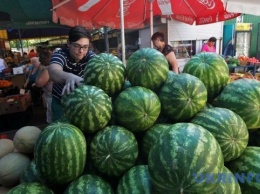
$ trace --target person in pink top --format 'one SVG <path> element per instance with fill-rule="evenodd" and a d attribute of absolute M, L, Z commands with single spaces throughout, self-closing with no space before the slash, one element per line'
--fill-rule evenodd
<path fill-rule="evenodd" d="M 216 38 L 214 37 L 212 37 L 208 39 L 207 43 L 205 43 L 202 47 L 201 52 L 212 52 L 216 53 L 216 46 L 215 48 Z"/>

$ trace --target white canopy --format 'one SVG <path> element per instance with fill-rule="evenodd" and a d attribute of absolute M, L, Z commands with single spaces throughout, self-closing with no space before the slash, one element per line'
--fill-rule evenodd
<path fill-rule="evenodd" d="M 224 0 L 224 2 L 226 1 L 226 10 L 229 12 L 234 12 L 238 13 L 249 14 L 253 15 L 260 16 L 260 2 L 259 0 Z"/>

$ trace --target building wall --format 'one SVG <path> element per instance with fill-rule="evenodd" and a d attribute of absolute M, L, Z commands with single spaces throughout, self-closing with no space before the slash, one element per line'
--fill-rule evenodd
<path fill-rule="evenodd" d="M 222 48 L 223 28 L 223 22 L 213 23 L 214 24 L 198 25 L 191 25 L 180 22 L 175 20 L 172 20 L 168 22 L 168 44 L 172 45 L 171 44 L 171 41 L 181 41 L 192 40 L 196 40 L 196 53 L 199 53 L 201 48 L 204 41 L 213 36 L 217 38 L 216 47 L 217 53 L 221 53 L 222 52 Z"/>
<path fill-rule="evenodd" d="M 151 30 L 150 28 L 147 28 L 139 30 L 139 44 L 140 48 L 144 48 L 151 47 Z M 161 32 L 165 34 L 166 37 L 167 33 L 167 28 L 166 24 L 164 24 L 155 26 L 154 25 L 153 32 L 154 33 L 158 31 Z"/>
<path fill-rule="evenodd" d="M 252 23 L 253 25 L 251 41 L 250 53 L 250 57 L 254 57 L 256 56 L 257 46 L 257 37 L 258 29 L 258 25 L 260 22 L 260 16 L 257 16 L 244 14 L 243 16 L 243 20 L 240 22 L 247 23 Z M 224 25 L 227 24 L 235 24 L 237 20 L 236 18 L 234 19 L 225 21 L 224 24 Z M 258 41 L 260 41 L 259 39 Z M 260 49 L 259 47 L 258 49 Z"/>

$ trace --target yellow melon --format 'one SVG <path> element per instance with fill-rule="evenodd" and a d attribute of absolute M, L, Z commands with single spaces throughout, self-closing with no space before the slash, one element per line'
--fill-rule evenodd
<path fill-rule="evenodd" d="M 30 161 L 29 157 L 21 153 L 9 153 L 0 159 L 0 185 L 7 187 L 11 187 L 17 185 L 19 182 L 20 177 L 27 166 L 30 162 Z"/>
<path fill-rule="evenodd" d="M 33 153 L 34 148 L 36 140 L 37 140 L 41 132 L 41 131 L 38 127 L 32 126 L 27 126 L 20 128 L 15 134 L 13 140 L 15 149 L 20 152 L 23 153 Z"/>
<path fill-rule="evenodd" d="M 13 152 L 14 150 L 14 145 L 12 140 L 8 139 L 0 139 L 0 159 L 4 156 L 8 154 L 9 153 Z"/>

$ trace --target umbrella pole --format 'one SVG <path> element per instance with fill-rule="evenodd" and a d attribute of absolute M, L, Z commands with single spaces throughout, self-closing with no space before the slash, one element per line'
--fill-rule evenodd
<path fill-rule="evenodd" d="M 22 53 L 20 54 L 23 56 L 23 60 L 24 60 L 23 49 L 23 44 L 21 36 L 20 29 L 18 29 L 19 39 Z"/>
<path fill-rule="evenodd" d="M 153 4 L 154 0 L 149 0 L 150 4 L 150 38 L 153 34 Z M 151 48 L 153 48 L 153 45 L 151 41 L 150 42 Z"/>
<path fill-rule="evenodd" d="M 123 4 L 123 0 L 119 0 L 120 2 L 120 14 L 121 30 L 121 36 L 122 52 L 122 61 L 125 66 L 126 66 L 125 50 L 125 38 L 124 23 L 124 11 Z"/>
<path fill-rule="evenodd" d="M 109 53 L 109 45 L 108 32 L 107 27 L 104 27 L 104 36 L 105 44 L 106 52 Z"/>

